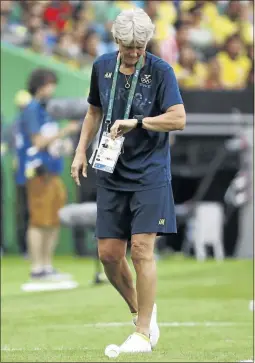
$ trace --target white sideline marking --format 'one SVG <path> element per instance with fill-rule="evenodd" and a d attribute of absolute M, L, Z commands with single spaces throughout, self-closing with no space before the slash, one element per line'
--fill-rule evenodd
<path fill-rule="evenodd" d="M 242 323 L 228 322 L 161 322 L 163 323 L 158 323 L 159 326 L 164 327 L 187 327 L 202 326 L 206 327 L 221 326 L 227 326 L 246 325 L 250 323 L 246 323 L 240 322 Z M 100 322 L 98 323 L 93 323 L 83 324 L 82 326 L 87 328 L 108 327 L 115 327 L 128 326 L 133 325 L 132 323 L 128 322 Z M 64 326 L 68 326 L 68 324 L 66 325 Z"/>
<path fill-rule="evenodd" d="M 158 323 L 159 326 L 163 328 L 166 327 L 221 327 L 242 326 L 246 326 L 253 323 L 245 322 L 211 322 L 207 321 L 209 322 L 166 322 Z M 65 328 L 66 329 L 75 329 L 79 327 L 88 328 L 110 328 L 128 326 L 133 326 L 133 323 L 129 322 L 98 322 L 98 323 L 76 324 L 48 324 L 47 327 L 48 329 L 52 328 L 53 329 Z"/>
<path fill-rule="evenodd" d="M 46 348 L 27 348 L 16 348 L 5 347 L 1 348 L 1 351 L 7 351 L 11 352 L 18 351 L 44 351 L 49 350 L 46 346 Z M 89 349 L 85 347 L 83 348 L 75 348 L 77 347 L 71 348 L 67 348 L 61 347 L 63 348 L 55 348 L 50 350 L 57 351 L 68 351 L 79 350 L 83 351 Z"/>

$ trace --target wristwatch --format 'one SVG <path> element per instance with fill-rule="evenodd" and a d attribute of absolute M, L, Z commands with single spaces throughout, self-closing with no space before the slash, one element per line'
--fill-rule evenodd
<path fill-rule="evenodd" d="M 137 119 L 137 128 L 142 128 L 143 124 L 143 120 L 144 116 L 142 115 L 135 115 L 134 118 Z"/>

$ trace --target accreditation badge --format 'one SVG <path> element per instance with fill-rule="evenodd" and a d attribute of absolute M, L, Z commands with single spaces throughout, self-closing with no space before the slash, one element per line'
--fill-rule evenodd
<path fill-rule="evenodd" d="M 104 132 L 101 139 L 98 149 L 94 151 L 92 156 L 89 161 L 93 168 L 110 173 L 113 173 L 118 159 L 121 153 L 123 144 L 125 137 L 120 137 L 113 140 L 108 132 Z"/>

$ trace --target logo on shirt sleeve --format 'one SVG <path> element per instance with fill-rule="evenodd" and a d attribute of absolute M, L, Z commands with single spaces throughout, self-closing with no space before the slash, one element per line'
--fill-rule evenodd
<path fill-rule="evenodd" d="M 104 78 L 111 78 L 112 77 L 112 73 L 110 72 L 106 72 L 104 76 Z"/>

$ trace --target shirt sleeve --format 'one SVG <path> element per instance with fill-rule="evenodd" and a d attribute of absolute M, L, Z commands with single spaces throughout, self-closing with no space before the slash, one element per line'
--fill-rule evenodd
<path fill-rule="evenodd" d="M 89 104 L 90 104 L 97 107 L 102 107 L 100 99 L 99 90 L 98 74 L 97 71 L 96 66 L 97 65 L 93 64 L 92 72 L 91 76 L 90 89 L 89 95 L 87 100 Z"/>
<path fill-rule="evenodd" d="M 179 104 L 183 104 L 183 100 L 182 99 L 177 81 L 173 69 L 169 66 L 165 71 L 163 75 L 163 79 L 161 84 L 159 88 L 158 98 L 160 109 L 162 113 L 165 113 L 169 107 Z"/>
<path fill-rule="evenodd" d="M 23 117 L 25 121 L 26 129 L 27 133 L 30 135 L 39 134 L 40 132 L 40 124 L 38 116 L 37 109 L 34 107 L 28 107 L 28 108 L 24 110 Z"/>

